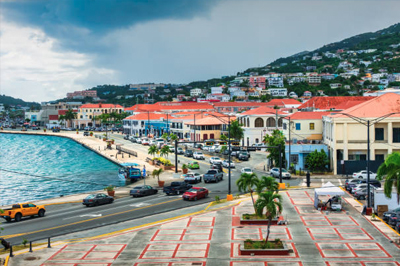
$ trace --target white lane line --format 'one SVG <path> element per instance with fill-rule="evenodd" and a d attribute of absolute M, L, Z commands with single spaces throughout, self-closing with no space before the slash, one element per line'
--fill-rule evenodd
<path fill-rule="evenodd" d="M 342 185 L 342 180 L 340 179 L 338 179 L 338 181 L 340 185 L 341 187 Z"/>
<path fill-rule="evenodd" d="M 303 183 L 300 185 L 306 187 L 307 186 L 306 183 L 306 179 L 303 179 Z"/>
<path fill-rule="evenodd" d="M 321 179 L 321 186 L 325 185 L 324 184 L 324 179 Z"/>

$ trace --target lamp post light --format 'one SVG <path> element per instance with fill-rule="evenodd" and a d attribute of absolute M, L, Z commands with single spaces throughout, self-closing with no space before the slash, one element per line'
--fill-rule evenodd
<path fill-rule="evenodd" d="M 369 120 L 358 117 L 345 113 L 331 113 L 334 115 L 344 115 L 352 119 L 357 122 L 366 126 L 367 128 L 367 162 L 366 166 L 367 176 L 367 193 L 368 197 L 367 206 L 369 208 L 371 207 L 370 186 L 370 170 L 369 166 L 370 162 L 370 126 L 371 126 L 392 115 L 396 114 L 400 114 L 400 112 L 392 112 L 394 113 L 389 113 L 374 119 Z"/>

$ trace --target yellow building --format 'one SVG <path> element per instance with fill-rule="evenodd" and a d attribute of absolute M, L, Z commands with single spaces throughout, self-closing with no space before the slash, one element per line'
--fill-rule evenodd
<path fill-rule="evenodd" d="M 81 106 L 78 108 L 77 119 L 73 120 L 73 124 L 75 128 L 83 128 L 87 126 L 95 126 L 98 121 L 94 121 L 95 117 L 100 115 L 103 114 L 109 114 L 114 112 L 120 114 L 124 111 L 124 109 L 121 105 L 109 104 L 85 104 Z"/>

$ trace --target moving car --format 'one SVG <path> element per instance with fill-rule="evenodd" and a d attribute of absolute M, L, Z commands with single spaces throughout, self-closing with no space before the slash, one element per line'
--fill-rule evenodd
<path fill-rule="evenodd" d="M 158 190 L 148 185 L 145 185 L 141 186 L 137 186 L 130 190 L 130 195 L 133 197 L 144 196 L 156 194 L 158 193 Z"/>
<path fill-rule="evenodd" d="M 238 159 L 244 161 L 245 161 L 249 160 L 250 156 L 248 152 L 240 152 L 238 156 Z"/>
<path fill-rule="evenodd" d="M 210 169 L 217 169 L 222 172 L 223 172 L 223 169 L 222 164 L 212 164 L 210 167 Z"/>
<path fill-rule="evenodd" d="M 356 178 L 361 179 L 367 179 L 367 173 L 369 173 L 365 170 L 364 170 L 362 171 L 361 171 L 353 173 L 353 178 L 356 179 Z M 377 174 L 372 172 L 373 171 L 369 171 L 370 175 L 370 179 L 376 179 Z"/>
<path fill-rule="evenodd" d="M 218 182 L 222 180 L 223 180 L 223 172 L 217 169 L 209 169 L 206 174 L 204 174 L 203 178 L 205 183 L 212 182 Z"/>
<path fill-rule="evenodd" d="M 177 150 L 177 154 L 181 154 L 180 155 L 184 154 L 184 150 L 180 147 L 178 147 Z"/>
<path fill-rule="evenodd" d="M 190 185 L 185 182 L 172 182 L 171 185 L 163 188 L 163 192 L 167 194 L 167 195 L 174 194 L 178 194 L 176 195 L 183 193 L 187 190 L 191 188 L 193 186 L 191 185 Z"/>
<path fill-rule="evenodd" d="M 201 152 L 196 151 L 196 152 L 193 153 L 193 159 L 201 160 L 205 160 L 205 157 L 203 153 Z"/>
<path fill-rule="evenodd" d="M 211 157 L 209 160 L 210 164 L 222 164 L 222 160 L 218 157 Z"/>
<path fill-rule="evenodd" d="M 192 200 L 196 201 L 198 199 L 207 197 L 209 193 L 208 189 L 203 187 L 193 187 L 190 189 L 182 195 L 183 200 Z"/>
<path fill-rule="evenodd" d="M 45 206 L 43 205 L 36 205 L 32 203 L 24 203 L 22 204 L 14 204 L 13 203 L 12 208 L 2 210 L 5 212 L 1 213 L 0 212 L 0 217 L 4 218 L 7 222 L 9 222 L 13 219 L 17 222 L 19 222 L 22 218 L 22 217 L 38 215 L 39 217 L 43 217 L 45 214 Z"/>
<path fill-rule="evenodd" d="M 223 167 L 227 168 L 231 167 L 229 168 L 235 168 L 235 166 L 234 162 L 228 160 L 224 160 L 222 163 Z"/>
<path fill-rule="evenodd" d="M 98 193 L 100 194 L 92 194 L 88 196 L 84 199 L 83 200 L 82 204 L 86 206 L 87 207 L 92 206 L 96 206 L 104 204 L 112 203 L 114 200 L 114 198 L 103 193 Z"/>
<path fill-rule="evenodd" d="M 150 142 L 148 138 L 144 138 L 143 140 L 142 138 L 141 144 L 144 145 L 150 145 Z"/>
<path fill-rule="evenodd" d="M 185 182 L 190 183 L 198 183 L 202 181 L 202 178 L 200 174 L 198 173 L 188 173 L 184 175 L 184 178 Z"/>
<path fill-rule="evenodd" d="M 186 150 L 184 154 L 185 157 L 193 157 L 193 151 L 191 150 Z"/>
<path fill-rule="evenodd" d="M 270 172 L 271 176 L 278 178 L 280 177 L 280 171 L 278 167 L 273 167 L 275 168 L 272 168 Z M 291 177 L 291 175 L 286 169 L 282 168 L 282 178 L 285 179 L 290 179 Z"/>
<path fill-rule="evenodd" d="M 253 173 L 252 169 L 248 167 L 245 167 L 241 169 L 241 173 L 252 174 L 253 174 Z"/>
<path fill-rule="evenodd" d="M 188 166 L 189 169 L 200 169 L 199 163 L 195 161 L 193 161 L 189 163 Z"/>

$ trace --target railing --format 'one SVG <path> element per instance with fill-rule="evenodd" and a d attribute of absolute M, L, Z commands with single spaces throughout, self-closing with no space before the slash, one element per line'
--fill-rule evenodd
<path fill-rule="evenodd" d="M 137 157 L 137 155 L 138 157 L 137 152 L 125 149 L 126 148 L 123 148 L 119 145 L 117 145 L 116 148 L 120 154 L 121 152 L 126 153 L 135 157 Z"/>
<path fill-rule="evenodd" d="M 36 242 L 40 240 L 46 239 L 46 238 L 40 238 L 42 239 L 38 239 L 31 241 L 29 241 L 29 252 L 33 252 L 32 245 L 33 242 Z M 12 245 L 9 243 L 8 242 L 9 246 L 9 258 L 14 257 L 13 249 L 13 245 Z M 47 248 L 51 248 L 51 237 L 47 237 L 47 243 Z M 52 236 L 54 237 L 57 237 L 57 234 L 56 236 Z M 60 235 L 58 235 L 58 236 L 62 236 Z"/>

